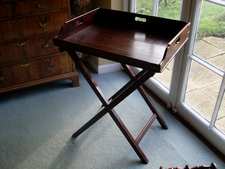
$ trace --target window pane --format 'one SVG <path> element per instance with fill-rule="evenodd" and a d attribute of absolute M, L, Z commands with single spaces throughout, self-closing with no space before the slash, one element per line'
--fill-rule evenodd
<path fill-rule="evenodd" d="M 181 6 L 182 0 L 160 0 L 158 15 L 165 18 L 179 19 L 180 17 Z M 173 65 L 174 61 L 172 61 L 166 68 L 163 72 L 155 75 L 154 78 L 155 78 L 159 81 L 167 88 L 171 87 L 170 86 L 172 74 Z M 137 12 L 138 13 L 149 15 L 152 15 L 153 3 L 155 1 L 151 0 L 136 0 L 137 10 L 136 8 Z"/>
<path fill-rule="evenodd" d="M 225 8 L 224 6 L 220 6 L 203 0 L 203 4 L 201 14 L 199 29 L 194 52 L 195 53 L 202 58 L 203 58 L 210 63 L 218 67 L 223 70 L 225 70 Z"/>
<path fill-rule="evenodd" d="M 216 123 L 216 127 L 224 133 L 225 133 L 225 95 L 224 95 L 222 103 L 220 109 L 218 117 Z"/>
<path fill-rule="evenodd" d="M 159 73 L 155 74 L 154 78 L 155 78 L 161 82 L 162 82 L 163 85 L 168 88 L 170 87 L 171 80 L 173 67 L 174 61 L 174 60 L 170 62 L 172 63 L 169 63 L 162 73 Z"/>
<path fill-rule="evenodd" d="M 210 122 L 211 118 L 214 108 L 218 94 L 221 82 L 222 82 L 222 77 L 219 76 L 196 62 L 192 61 L 192 63 L 189 75 L 187 90 L 186 89 L 185 103 L 189 105 L 190 107 L 194 109 L 204 118 Z"/>
<path fill-rule="evenodd" d="M 158 15 L 158 16 L 171 19 L 179 19 L 180 17 L 181 6 L 182 0 L 160 0 Z M 163 85 L 168 88 L 170 87 L 171 80 L 173 67 L 174 59 L 166 68 L 162 73 L 158 74 L 155 75 L 155 78 L 161 82 L 162 82 Z"/>
<path fill-rule="evenodd" d="M 152 0 L 136 0 L 136 6 L 137 10 L 136 8 L 137 13 L 148 15 L 152 15 L 152 2 L 153 4 Z"/>
<path fill-rule="evenodd" d="M 180 15 L 181 7 L 182 0 L 160 0 L 159 9 L 158 16 L 166 18 L 175 19 L 180 19 Z"/>
<path fill-rule="evenodd" d="M 211 37 L 204 37 L 201 39 L 199 39 L 196 41 L 195 50 L 194 52 L 201 58 L 202 58 L 211 64 L 224 71 L 225 71 L 225 40 L 224 38 L 209 36 Z"/>

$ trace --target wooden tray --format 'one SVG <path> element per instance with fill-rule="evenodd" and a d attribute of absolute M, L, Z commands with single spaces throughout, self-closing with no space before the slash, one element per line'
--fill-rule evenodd
<path fill-rule="evenodd" d="M 66 22 L 62 27 L 58 35 L 54 39 L 54 43 L 63 50 L 72 50 L 94 55 L 107 59 L 126 64 L 146 69 L 151 69 L 155 72 L 161 72 L 163 69 L 187 41 L 190 27 L 190 23 L 150 16 L 107 9 L 98 8 Z"/>

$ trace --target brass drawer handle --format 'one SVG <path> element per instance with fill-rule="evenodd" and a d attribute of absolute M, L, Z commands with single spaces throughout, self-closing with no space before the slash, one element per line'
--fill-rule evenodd
<path fill-rule="evenodd" d="M 23 47 L 27 44 L 26 43 L 25 41 L 21 42 L 17 42 L 16 46 L 19 47 Z"/>
<path fill-rule="evenodd" d="M 41 46 L 44 48 L 49 48 L 50 46 L 49 42 L 47 41 Z"/>
<path fill-rule="evenodd" d="M 36 5 L 38 9 L 48 9 L 46 8 L 48 7 L 43 5 L 39 3 Z"/>
<path fill-rule="evenodd" d="M 45 17 L 41 17 L 40 19 L 39 26 L 44 30 L 42 31 L 46 32 L 48 28 L 48 20 L 47 16 L 43 16 Z"/>
<path fill-rule="evenodd" d="M 39 22 L 40 27 L 44 29 L 46 29 L 48 25 L 47 22 L 42 23 L 44 22 Z"/>
<path fill-rule="evenodd" d="M 54 48 L 55 46 L 54 47 L 53 43 L 51 39 L 46 39 L 42 45 L 42 48 Z"/>
<path fill-rule="evenodd" d="M 20 67 L 25 68 L 30 66 L 30 63 L 28 63 L 20 65 Z"/>

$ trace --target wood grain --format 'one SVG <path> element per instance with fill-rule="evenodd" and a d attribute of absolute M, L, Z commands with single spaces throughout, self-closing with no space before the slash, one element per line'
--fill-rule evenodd
<path fill-rule="evenodd" d="M 71 20 L 65 23 L 57 37 L 54 40 L 55 44 L 65 49 L 72 48 L 78 51 L 93 55 L 118 62 L 142 68 L 148 68 L 153 70 L 156 72 L 161 72 L 164 68 L 181 48 L 184 45 L 188 38 L 190 24 L 185 22 L 172 20 L 149 16 L 106 9 L 99 8 Z"/>

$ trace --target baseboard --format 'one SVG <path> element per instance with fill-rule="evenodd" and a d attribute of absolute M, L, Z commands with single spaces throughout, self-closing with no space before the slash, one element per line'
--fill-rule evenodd
<path fill-rule="evenodd" d="M 99 65 L 98 68 L 98 73 L 100 74 L 114 72 L 122 70 L 121 69 L 121 65 L 118 63 L 110 63 L 112 64 L 107 64 Z"/>

